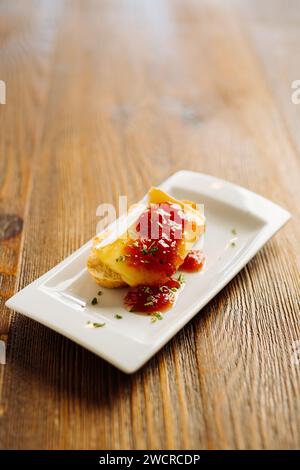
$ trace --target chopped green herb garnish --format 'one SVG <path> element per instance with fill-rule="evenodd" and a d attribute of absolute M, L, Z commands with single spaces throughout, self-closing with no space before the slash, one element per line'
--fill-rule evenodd
<path fill-rule="evenodd" d="M 170 289 L 172 290 L 170 291 L 176 292 L 177 290 L 178 289 L 174 287 Z"/>
<path fill-rule="evenodd" d="M 141 253 L 145 255 L 149 253 L 148 252 L 146 245 L 145 244 L 141 250 Z"/>
<path fill-rule="evenodd" d="M 121 262 L 125 260 L 125 255 L 120 255 L 116 260 L 116 262 Z"/>
<path fill-rule="evenodd" d="M 100 296 L 102 295 L 102 291 L 98 291 L 97 295 Z"/>
<path fill-rule="evenodd" d="M 159 312 L 153 312 L 155 313 L 151 314 L 151 323 L 155 323 L 158 320 L 163 320 L 163 317 L 161 313 Z"/>
<path fill-rule="evenodd" d="M 233 248 L 234 247 L 236 246 L 236 243 L 233 241 L 231 241 L 230 244 Z"/>
<path fill-rule="evenodd" d="M 152 301 L 146 301 L 148 302 L 144 303 L 144 306 L 153 306 L 154 304 L 155 303 L 151 300 Z"/>
<path fill-rule="evenodd" d="M 100 328 L 105 326 L 105 323 L 100 323 L 88 321 L 87 324 L 89 326 L 95 328 Z"/>
<path fill-rule="evenodd" d="M 234 228 L 232 228 L 231 233 L 234 235 L 238 234 L 237 233 L 236 229 Z"/>
<path fill-rule="evenodd" d="M 121 315 L 117 314 L 115 316 L 116 319 L 122 319 L 123 317 Z"/>
<path fill-rule="evenodd" d="M 92 305 L 96 305 L 98 302 L 97 298 L 95 297 L 94 297 L 91 302 Z"/>
<path fill-rule="evenodd" d="M 149 287 L 145 287 L 144 290 L 145 293 L 149 293 L 150 292 L 150 288 Z"/>
<path fill-rule="evenodd" d="M 185 282 L 185 278 L 183 274 L 181 272 L 180 275 L 178 277 L 178 279 L 177 279 L 180 284 L 184 284 Z"/>
<path fill-rule="evenodd" d="M 155 246 L 155 241 L 153 241 L 149 247 L 148 249 L 149 253 L 153 255 L 157 250 L 158 252 L 158 248 L 159 247 Z"/>
<path fill-rule="evenodd" d="M 157 250 L 158 252 L 158 247 L 154 246 L 155 242 L 154 240 L 147 249 L 147 246 L 144 244 L 141 250 L 141 253 L 144 255 L 151 254 L 153 255 Z"/>

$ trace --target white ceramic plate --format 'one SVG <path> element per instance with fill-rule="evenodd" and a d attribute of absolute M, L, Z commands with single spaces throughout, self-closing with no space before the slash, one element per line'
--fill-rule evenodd
<path fill-rule="evenodd" d="M 45 325 L 75 341 L 127 373 L 131 373 L 137 370 L 163 346 L 233 278 L 268 240 L 290 219 L 290 213 L 266 199 L 245 189 L 222 180 L 203 174 L 181 170 L 166 180 L 160 187 L 178 199 L 188 199 L 204 205 L 207 222 L 204 249 L 207 259 L 205 267 L 200 273 L 185 274 L 186 283 L 174 307 L 165 313 L 163 320 L 152 323 L 150 317 L 126 311 L 123 306 L 123 299 L 127 289 L 118 289 L 112 290 L 101 288 L 102 294 L 97 305 L 91 305 L 91 299 L 96 296 L 99 289 L 87 271 L 86 262 L 91 243 L 87 243 L 68 258 L 8 300 L 7 306 Z M 100 328 L 87 328 L 88 321 L 106 324 Z M 115 314 L 121 315 L 123 319 L 116 319 Z M 236 237 L 231 231 L 236 231 Z"/>

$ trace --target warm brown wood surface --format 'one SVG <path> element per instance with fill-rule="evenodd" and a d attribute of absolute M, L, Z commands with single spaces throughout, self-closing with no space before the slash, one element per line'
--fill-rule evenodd
<path fill-rule="evenodd" d="M 300 211 L 299 206 L 300 168 L 300 106 L 291 103 L 291 82 L 300 78 L 300 1 L 262 1 L 131 0 L 15 1 L 0 1 L 0 79 L 7 83 L 7 103 L 0 106 L 0 284 L 1 303 L 0 338 L 7 343 L 7 365 L 0 365 L 0 448 L 122 448 L 198 448 L 202 449 L 255 448 L 300 448 L 300 367 L 291 362 L 292 342 L 300 339 L 299 296 Z M 128 194 L 132 203 L 150 187 L 179 169 L 192 169 L 218 176 L 245 186 L 277 202 L 292 212 L 293 219 L 206 308 L 140 371 L 128 377 L 99 358 L 56 333 L 20 315 L 9 312 L 3 305 L 6 299 L 63 259 L 95 233 L 95 208 L 102 202 L 116 202 L 119 194 Z M 8 222 L 13 236 L 8 238 Z"/>

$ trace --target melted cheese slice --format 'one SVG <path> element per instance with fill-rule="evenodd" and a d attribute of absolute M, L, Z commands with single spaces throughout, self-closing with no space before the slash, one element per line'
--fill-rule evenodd
<path fill-rule="evenodd" d="M 91 274 L 94 275 L 91 268 L 91 257 L 93 262 L 93 271 L 97 266 L 98 261 L 98 270 L 104 268 L 120 281 L 130 286 L 142 285 L 161 284 L 165 281 L 165 274 L 140 267 L 129 266 L 126 262 L 117 261 L 122 255 L 125 246 L 132 240 L 131 236 L 139 216 L 145 211 L 149 204 L 156 204 L 169 203 L 179 205 L 184 213 L 185 218 L 188 222 L 184 226 L 183 242 L 179 247 L 178 253 L 183 262 L 185 257 L 194 244 L 204 232 L 205 226 L 205 218 L 196 207 L 194 202 L 177 200 L 161 190 L 157 188 L 151 188 L 148 194 L 148 201 L 144 201 L 134 206 L 122 224 L 119 224 L 118 229 L 111 229 L 101 236 L 95 238 L 88 265 Z"/>

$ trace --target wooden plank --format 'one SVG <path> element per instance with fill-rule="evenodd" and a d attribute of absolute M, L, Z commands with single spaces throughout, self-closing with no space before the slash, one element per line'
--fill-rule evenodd
<path fill-rule="evenodd" d="M 55 7 L 55 2 L 46 2 L 37 10 L 33 1 L 27 1 L 20 4 L 10 2 L 0 3 L 0 79 L 6 83 L 6 104 L 0 105 L 0 339 L 6 342 L 9 329 L 11 316 L 9 311 L 4 307 L 4 303 L 14 292 L 19 258 L 22 245 L 22 237 L 23 221 L 26 217 L 28 210 L 27 202 L 32 180 L 32 175 L 37 147 L 44 120 L 43 111 L 47 94 L 49 69 L 51 64 L 51 55 L 55 33 L 56 25 L 54 21 L 57 14 Z M 2 399 L 2 391 L 4 371 L 4 366 L 0 366 L 0 416 L 5 414 L 6 404 Z"/>
<path fill-rule="evenodd" d="M 300 104 L 295 104 L 291 97 L 296 90 L 292 86 L 293 82 L 300 79 L 298 53 L 300 12 L 298 0 L 291 0 L 287 9 L 284 0 L 275 0 L 272 4 L 272 8 L 265 9 L 258 1 L 246 2 L 239 2 L 239 12 L 249 36 L 249 40 L 253 43 L 259 64 L 263 71 L 269 90 L 277 104 L 286 127 L 288 136 L 294 149 L 294 156 L 297 162 L 288 161 L 289 168 L 288 175 L 293 176 L 296 184 L 299 179 L 299 168 L 296 164 L 299 160 L 300 148 L 299 124 L 300 120 Z"/>
<path fill-rule="evenodd" d="M 279 111 L 253 46 L 234 7 L 230 9 L 221 2 L 207 3 L 190 1 L 177 1 L 79 2 L 66 3 L 60 17 L 63 26 L 58 34 L 46 114 L 47 120 L 38 151 L 25 234 L 19 284 L 25 286 L 78 247 L 95 232 L 95 209 L 100 202 L 116 202 L 119 194 L 128 194 L 132 203 L 150 187 L 181 167 L 213 174 L 246 186 L 267 196 L 299 215 L 299 208 L 294 207 L 299 166 L 286 124 Z M 8 406 L 0 433 L 2 447 L 30 448 L 297 448 L 300 440 L 299 405 L 295 395 L 300 382 L 299 371 L 290 361 L 292 340 L 300 337 L 298 311 L 299 277 L 294 254 L 299 252 L 299 223 L 296 216 L 216 298 L 142 370 L 128 377 L 68 340 L 18 315 L 11 329 L 9 363 L 5 377 L 4 398 Z"/>

